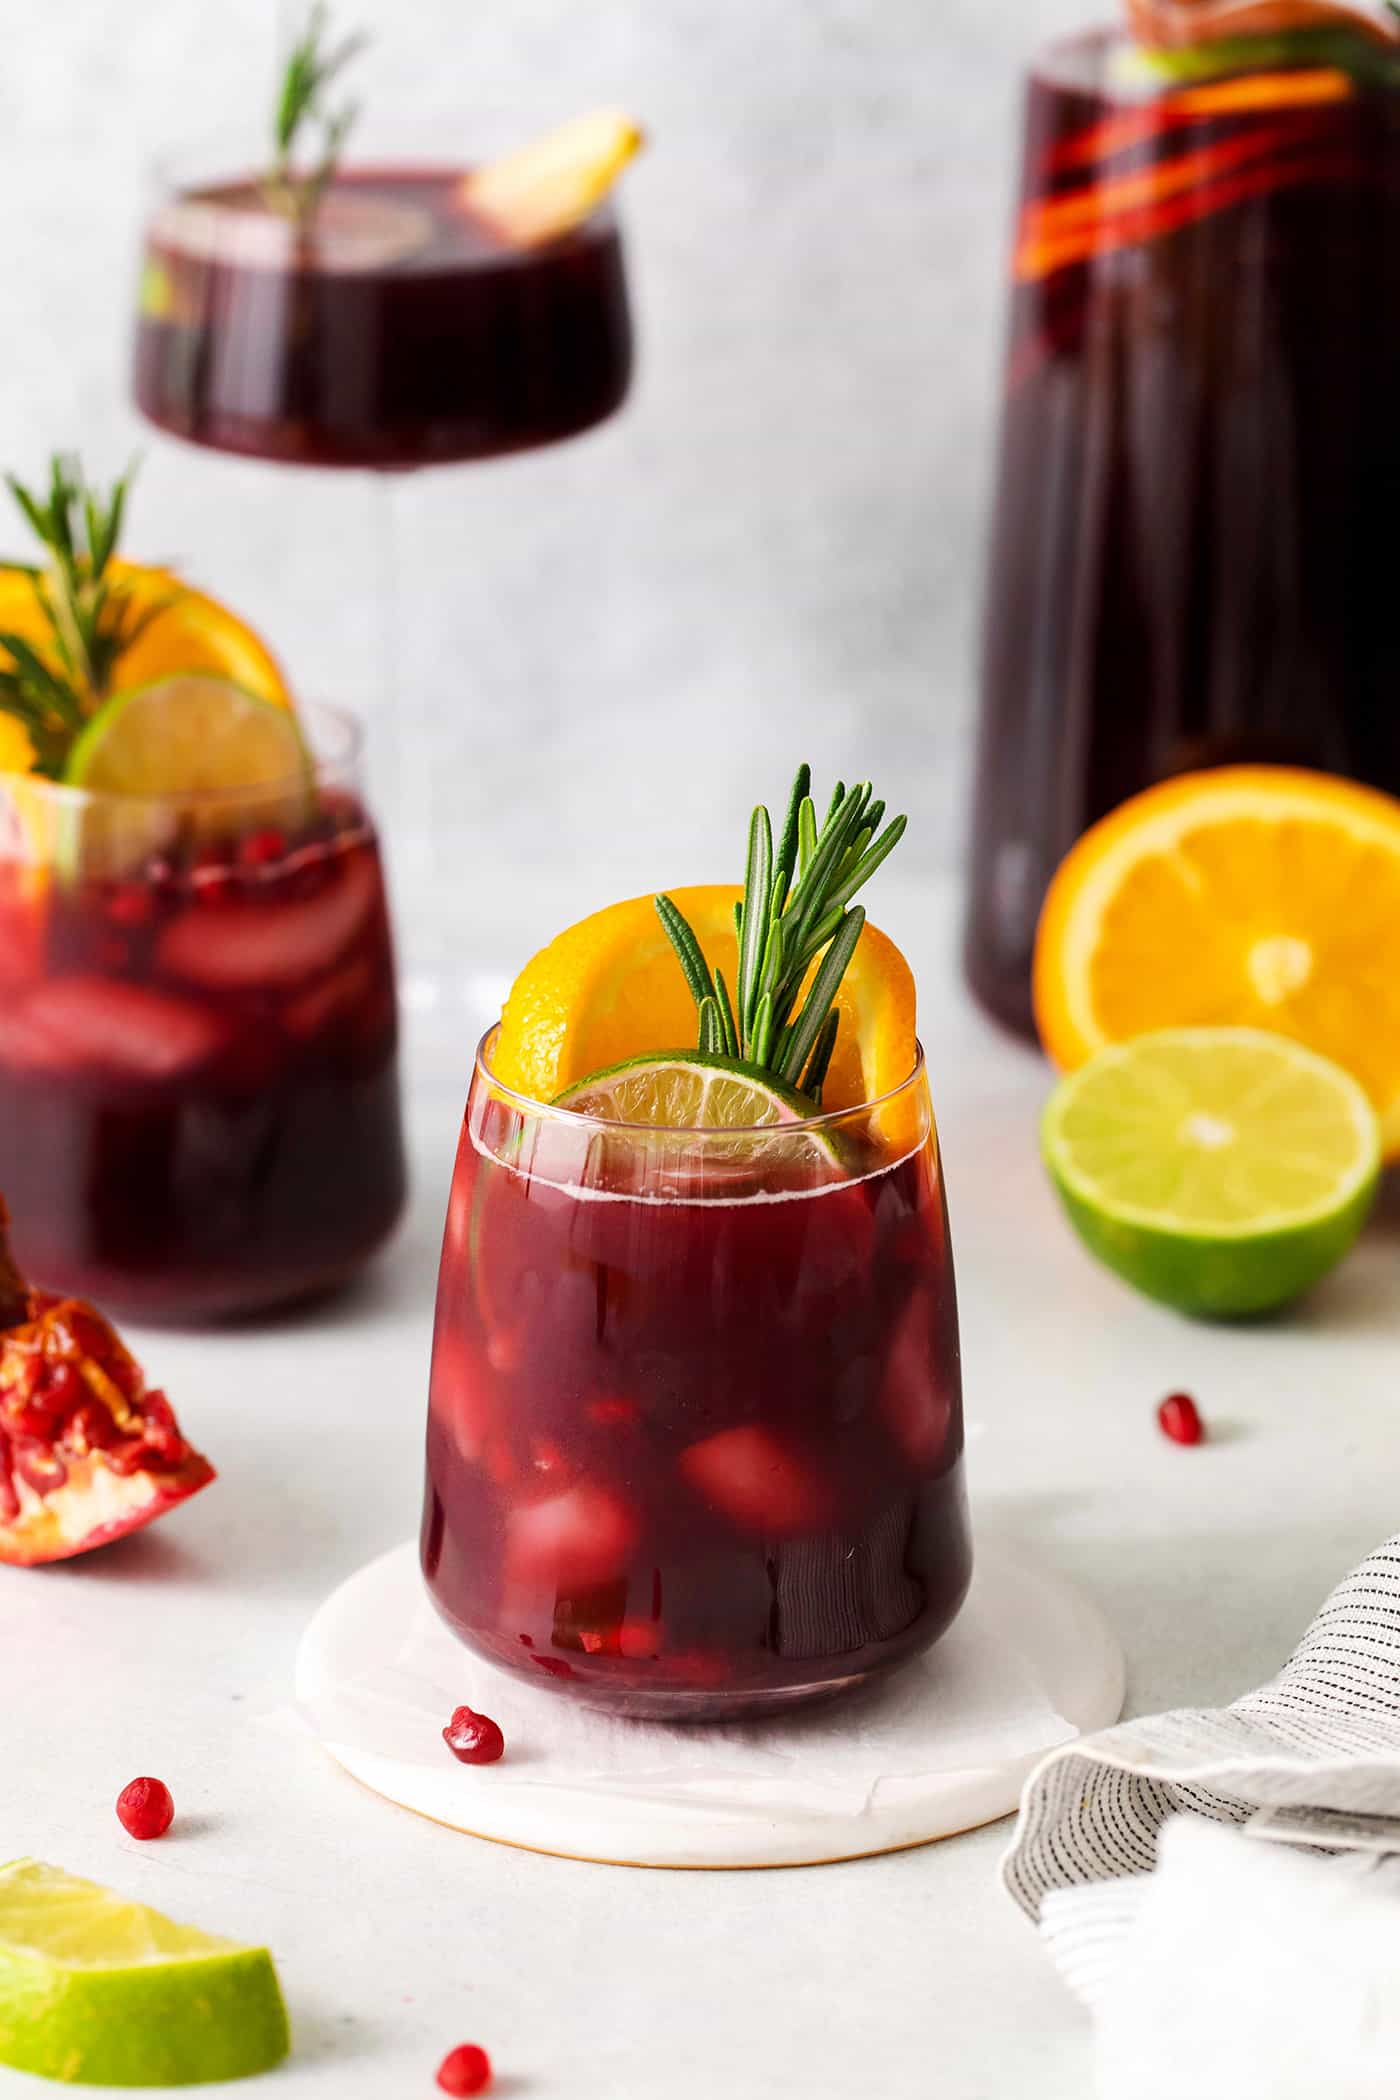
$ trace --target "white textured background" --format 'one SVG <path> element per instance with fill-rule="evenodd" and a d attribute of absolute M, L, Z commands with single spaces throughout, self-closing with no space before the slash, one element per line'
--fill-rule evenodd
<path fill-rule="evenodd" d="M 952 862 L 962 828 L 978 585 L 1001 335 L 1001 276 L 1016 148 L 1017 71 L 1036 38 L 1085 16 L 1076 0 L 526 0 L 344 0 L 337 17 L 375 32 L 360 84 L 375 118 L 398 116 L 471 154 L 480 136 L 521 135 L 600 100 L 632 106 L 655 138 L 624 194 L 641 354 L 636 389 L 620 419 L 563 450 L 400 482 L 389 497 L 400 564 L 395 710 L 383 710 L 374 576 L 384 520 L 368 482 L 223 460 L 141 431 L 125 401 L 128 318 L 146 169 L 168 147 L 264 115 L 276 52 L 278 0 L 0 1 L 0 144 L 6 292 L 0 339 L 0 460 L 37 471 L 50 444 L 77 444 L 106 472 L 144 446 L 133 551 L 174 556 L 265 627 L 302 688 L 371 708 L 380 757 L 392 735 L 406 776 L 397 843 L 401 904 L 498 878 L 505 815 L 578 871 L 571 903 L 724 871 L 740 854 L 744 810 L 757 789 L 780 798 L 790 760 L 808 752 L 823 772 L 868 770 L 917 824 L 901 856 L 908 876 Z"/>

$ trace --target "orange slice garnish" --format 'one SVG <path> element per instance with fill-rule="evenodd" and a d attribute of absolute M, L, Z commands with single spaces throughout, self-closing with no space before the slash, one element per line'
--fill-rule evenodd
<path fill-rule="evenodd" d="M 290 707 L 292 698 L 278 663 L 262 639 L 230 609 L 212 597 L 187 586 L 169 569 L 114 560 L 109 570 L 128 595 L 133 615 L 139 616 L 154 606 L 161 607 L 115 664 L 111 688 L 124 691 L 155 682 L 173 674 L 203 673 L 228 679 L 266 701 Z M 26 575 L 0 571 L 0 631 L 16 632 L 52 661 L 51 632 Z M 8 769 L 11 760 L 0 749 L 0 765 Z"/>
<path fill-rule="evenodd" d="M 1061 1068 L 1076 1068 L 1104 1046 L 1162 1027 L 1241 1024 L 1285 1034 L 1344 1066 L 1366 1087 L 1380 1116 L 1388 1155 L 1400 1156 L 1400 800 L 1340 779 L 1288 768 L 1225 768 L 1181 777 L 1134 797 L 1088 832 L 1059 867 L 1042 913 L 1034 959 L 1034 1008 L 1046 1051 Z"/>
<path fill-rule="evenodd" d="M 496 1077 L 514 1092 L 547 1103 L 581 1079 L 646 1052 L 694 1048 L 697 1009 L 650 895 L 609 906 L 565 930 L 523 968 L 508 997 L 490 1064 Z M 913 974 L 896 944 L 867 921 L 838 994 L 841 1024 L 823 1093 L 824 1109 L 855 1107 L 888 1093 L 909 1077 L 916 1060 L 916 1010 Z M 711 967 L 721 968 L 731 988 L 737 981 L 737 948 L 732 911 L 742 892 L 730 884 L 682 887 L 668 893 L 690 924 Z"/>
<path fill-rule="evenodd" d="M 556 130 L 464 176 L 457 190 L 461 201 L 471 214 L 510 246 L 530 249 L 562 236 L 587 219 L 596 210 L 645 141 L 641 128 L 629 117 L 617 111 L 599 110 L 573 119 Z"/>

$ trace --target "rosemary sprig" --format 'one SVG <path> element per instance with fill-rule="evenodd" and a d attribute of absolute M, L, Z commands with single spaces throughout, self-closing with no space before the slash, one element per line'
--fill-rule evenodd
<path fill-rule="evenodd" d="M 35 493 L 12 474 L 4 477 L 14 500 L 44 550 L 43 562 L 0 561 L 0 571 L 27 578 L 42 614 L 45 644 L 41 649 L 19 632 L 0 630 L 0 712 L 18 721 L 28 738 L 36 772 L 61 777 L 71 744 L 109 693 L 117 661 L 171 601 L 162 598 L 137 611 L 130 591 L 113 569 L 131 477 L 130 469 L 105 495 L 85 481 L 78 459 L 57 453 L 51 460 L 47 493 Z"/>
<path fill-rule="evenodd" d="M 751 817 L 744 898 L 734 911 L 739 960 L 733 999 L 721 970 L 709 966 L 695 934 L 671 898 L 660 895 L 655 906 L 697 1004 L 699 1049 L 706 1054 L 733 1056 L 772 1073 L 819 1105 L 840 1026 L 836 997 L 865 925 L 865 912 L 851 901 L 892 851 L 907 827 L 904 815 L 884 826 L 885 802 L 874 798 L 871 783 L 838 784 L 820 828 L 812 799 L 810 767 L 803 764 L 795 777 L 775 851 L 768 808 L 759 805 Z"/>
<path fill-rule="evenodd" d="M 353 33 L 332 44 L 328 39 L 329 16 L 325 0 L 313 0 L 302 34 L 289 53 L 274 112 L 274 156 L 263 187 L 270 204 L 294 219 L 301 231 L 308 229 L 336 169 L 344 143 L 361 110 L 357 102 L 345 102 L 332 109 L 327 102 L 328 90 L 369 41 L 362 32 Z M 297 174 L 295 157 L 300 137 L 313 125 L 320 126 L 319 150 L 306 173 Z"/>

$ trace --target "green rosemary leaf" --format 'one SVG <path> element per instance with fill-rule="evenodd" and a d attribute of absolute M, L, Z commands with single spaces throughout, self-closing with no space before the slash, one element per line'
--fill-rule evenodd
<path fill-rule="evenodd" d="M 725 1054 L 737 1057 L 742 1053 L 729 991 L 722 971 L 717 966 L 713 973 L 714 995 L 722 1027 Z"/>
<path fill-rule="evenodd" d="M 784 924 L 782 918 L 770 918 L 762 961 L 757 979 L 755 1004 L 765 993 L 773 993 L 782 979 L 785 944 Z"/>
<path fill-rule="evenodd" d="M 789 907 L 789 917 L 796 921 L 789 930 L 792 944 L 799 947 L 805 945 L 813 925 L 826 909 L 827 893 L 850 841 L 859 825 L 864 796 L 857 790 L 852 790 L 819 839 L 815 854 Z"/>
<path fill-rule="evenodd" d="M 786 814 L 779 841 L 775 863 L 776 875 L 782 882 L 785 896 L 797 864 L 800 815 L 803 803 L 810 798 L 811 778 L 811 766 L 804 761 L 799 767 L 790 793 Z"/>
<path fill-rule="evenodd" d="M 332 47 L 326 42 L 329 14 L 323 0 L 313 0 L 302 34 L 289 53 L 274 110 L 273 127 L 274 159 L 264 187 L 270 202 L 304 226 L 308 225 L 334 173 L 346 137 L 359 115 L 359 105 L 350 102 L 332 111 L 326 105 L 327 91 L 368 42 L 362 33 L 351 34 Z M 293 172 L 293 156 L 304 127 L 314 122 L 322 127 L 319 148 L 312 172 L 298 179 Z"/>
<path fill-rule="evenodd" d="M 833 1006 L 826 1018 L 801 1081 L 800 1091 L 806 1093 L 820 1106 L 822 1089 L 829 1068 L 839 1030 L 841 1016 L 838 1008 Z"/>
<path fill-rule="evenodd" d="M 855 907 L 849 912 L 828 948 L 801 1013 L 794 1024 L 779 1069 L 780 1076 L 794 1084 L 814 1049 L 863 929 L 866 915 L 861 907 Z"/>
<path fill-rule="evenodd" d="M 770 820 L 766 807 L 758 805 L 751 816 L 738 973 L 738 1011 L 744 1035 L 748 1034 L 759 992 L 759 976 L 768 929 L 772 874 L 772 840 Z"/>
<path fill-rule="evenodd" d="M 831 801 L 822 825 L 822 834 L 826 831 L 840 810 L 845 799 L 846 791 L 844 784 L 838 780 L 835 785 Z"/>
<path fill-rule="evenodd" d="M 709 996 L 701 1004 L 699 1016 L 699 1049 L 703 1055 L 720 1055 L 724 1053 L 724 1034 L 717 1003 L 713 996 Z"/>
<path fill-rule="evenodd" d="M 902 837 L 907 827 L 907 818 L 902 815 L 893 820 L 883 833 L 842 879 L 830 894 L 832 903 L 848 903 L 882 863 Z"/>
<path fill-rule="evenodd" d="M 807 937 L 798 956 L 794 959 L 793 968 L 799 983 L 811 961 L 833 936 L 838 929 L 844 917 L 844 903 L 837 903 L 830 908 Z"/>
<path fill-rule="evenodd" d="M 733 907 L 733 912 L 736 940 L 741 951 L 742 950 L 743 940 L 743 901 L 736 901 Z"/>
<path fill-rule="evenodd" d="M 26 684 L 52 708 L 68 719 L 82 720 L 71 691 L 53 672 L 27 639 L 13 632 L 0 631 L 0 647 L 10 656 Z"/>
<path fill-rule="evenodd" d="M 886 804 L 883 798 L 872 802 L 867 809 L 865 815 L 865 822 L 872 834 L 878 833 L 886 808 Z"/>
<path fill-rule="evenodd" d="M 5 478 L 8 488 L 36 535 L 47 544 L 51 541 L 52 535 L 47 512 L 40 506 L 37 500 L 13 473 L 8 473 Z"/>
<path fill-rule="evenodd" d="M 804 876 L 816 851 L 817 835 L 814 804 L 809 795 L 799 807 L 799 846 L 798 867 L 799 877 Z"/>
<path fill-rule="evenodd" d="M 688 985 L 699 1009 L 710 994 L 709 970 L 697 939 L 687 920 L 669 897 L 663 894 L 654 898 L 654 908 L 677 956 Z"/>
<path fill-rule="evenodd" d="M 9 560 L 0 559 L 0 574 L 25 576 L 32 582 L 41 577 L 42 571 L 38 565 Z"/>
<path fill-rule="evenodd" d="M 774 1024 L 772 996 L 766 994 L 758 1001 L 751 1040 L 748 1047 L 749 1061 L 762 1068 L 769 1068 Z"/>
<path fill-rule="evenodd" d="M 843 857 L 838 877 L 843 877 L 857 864 L 869 845 L 872 835 L 871 826 L 864 820 Z"/>

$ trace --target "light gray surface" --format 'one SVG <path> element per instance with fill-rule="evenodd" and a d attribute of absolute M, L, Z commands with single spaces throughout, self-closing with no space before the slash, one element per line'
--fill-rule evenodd
<path fill-rule="evenodd" d="M 218 1930 L 271 1938 L 291 1999 L 299 2052 L 275 2091 L 358 2100 L 429 2094 L 437 2058 L 455 2040 L 477 2038 L 497 2053 L 502 2095 L 577 2100 L 849 2100 L 1084 2100 L 1088 2051 L 1080 2017 L 994 1875 L 1009 1826 L 881 1861 L 773 1874 L 673 1875 L 582 1866 L 485 1845 L 424 1824 L 361 1791 L 282 1720 L 301 1627 L 331 1586 L 414 1528 L 437 1242 L 468 1055 L 467 1044 L 420 1045 L 413 1066 L 417 1196 L 403 1237 L 359 1295 L 319 1313 L 213 1338 L 142 1334 L 142 1355 L 221 1468 L 221 1484 L 147 1536 L 66 1571 L 0 1571 L 7 1690 L 0 1702 L 0 1856 L 30 1850 Z M 1031 1130 L 1047 1081 L 1039 1061 L 994 1036 L 967 1007 L 952 972 L 950 900 L 920 898 L 888 874 L 881 915 L 915 961 L 947 1160 L 962 1311 L 977 1516 L 1082 1580 L 1112 1618 L 1129 1652 L 1131 1709 L 1227 1699 L 1275 1669 L 1336 1577 L 1395 1527 L 1394 1367 L 1400 1318 L 1400 1209 L 1393 1205 L 1345 1267 L 1294 1320 L 1246 1330 L 1194 1327 L 1137 1299 L 1085 1258 L 1058 1217 L 1035 1160 Z M 155 1847 L 125 1840 L 110 1809 L 120 1784 L 146 1770 L 168 1779 L 182 1811 L 179 1831 Z M 1154 1429 L 1155 1402 L 1177 1384 L 1195 1391 L 1215 1436 L 1202 1450 L 1179 1450 Z M 505 912 L 500 961 L 511 962 L 540 927 Z M 22 2100 L 32 2085 L 0 2072 L 0 2094 Z"/>
<path fill-rule="evenodd" d="M 361 82 L 372 115 L 468 157 L 481 137 L 515 137 L 602 100 L 633 107 L 655 137 L 624 193 L 642 353 L 635 397 L 613 425 L 551 454 L 418 478 L 391 497 L 402 588 L 393 627 L 398 705 L 377 739 L 400 743 L 411 801 L 395 845 L 405 879 L 432 898 L 487 873 L 475 827 L 503 807 L 548 827 L 566 853 L 606 838 L 626 888 L 653 881 L 656 852 L 783 775 L 797 745 L 830 770 L 856 763 L 900 780 L 922 821 L 905 852 L 930 867 L 951 861 L 962 819 L 966 729 L 1021 58 L 1040 34 L 1084 17 L 1082 0 L 815 1 L 801 8 L 711 0 L 344 0 L 337 13 L 376 31 Z M 170 146 L 263 116 L 273 67 L 275 0 L 152 0 L 118 11 L 105 0 L 1 1 L 0 134 L 9 319 L 0 356 L 0 462 L 36 470 L 50 445 L 78 443 L 106 471 L 146 448 L 131 546 L 174 557 L 261 623 L 305 690 L 382 709 L 375 564 L 384 520 L 368 482 L 219 459 L 144 432 L 124 403 L 142 171 Z"/>

